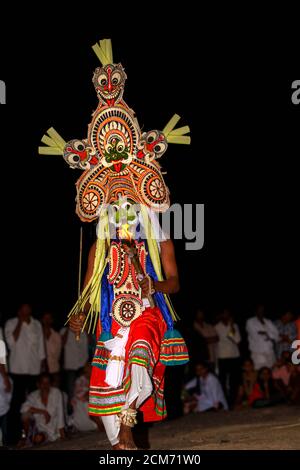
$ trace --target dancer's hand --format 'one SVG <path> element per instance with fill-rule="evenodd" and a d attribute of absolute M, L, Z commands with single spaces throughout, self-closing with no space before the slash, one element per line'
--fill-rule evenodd
<path fill-rule="evenodd" d="M 142 294 L 142 298 L 147 298 L 151 291 L 153 292 L 153 281 L 149 276 L 145 276 L 142 281 L 139 281 L 139 284 L 141 288 Z"/>
<path fill-rule="evenodd" d="M 72 332 L 76 334 L 81 333 L 82 328 L 85 320 L 85 315 L 83 314 L 79 314 L 81 315 L 72 315 L 72 316 L 69 322 L 69 327 Z"/>

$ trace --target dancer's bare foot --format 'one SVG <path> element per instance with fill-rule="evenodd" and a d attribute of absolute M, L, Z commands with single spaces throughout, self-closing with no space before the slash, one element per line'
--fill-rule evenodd
<path fill-rule="evenodd" d="M 119 449 L 126 450 L 137 450 L 137 448 L 134 442 L 132 434 L 132 428 L 129 426 L 125 425 L 121 423 L 119 435 Z"/>

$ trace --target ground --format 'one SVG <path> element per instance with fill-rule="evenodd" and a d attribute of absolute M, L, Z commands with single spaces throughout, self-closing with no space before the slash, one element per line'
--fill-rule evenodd
<path fill-rule="evenodd" d="M 145 441 L 147 431 L 151 449 L 161 449 L 170 450 L 174 449 L 199 450 L 252 450 L 256 449 L 269 450 L 300 450 L 300 407 L 279 406 L 260 410 L 248 410 L 225 412 L 223 411 L 189 415 L 178 419 L 155 424 L 147 429 L 143 427 L 137 428 L 137 436 L 144 439 L 139 445 L 144 449 L 149 447 Z M 52 450 L 93 450 L 97 449 L 106 450 L 110 448 L 104 433 L 92 432 L 93 433 L 75 434 L 65 440 L 39 447 L 39 449 Z"/>

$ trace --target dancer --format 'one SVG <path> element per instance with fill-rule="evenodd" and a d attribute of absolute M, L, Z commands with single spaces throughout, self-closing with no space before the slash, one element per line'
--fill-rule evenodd
<path fill-rule="evenodd" d="M 179 291 L 179 281 L 173 243 L 160 228 L 157 213 L 166 211 L 169 207 L 169 192 L 163 179 L 158 160 L 166 150 L 169 143 L 190 144 L 189 126 L 174 129 L 180 117 L 175 115 L 161 132 L 156 130 L 142 133 L 134 113 L 123 100 L 123 96 L 126 74 L 121 64 L 113 64 L 111 40 L 104 40 L 92 47 L 103 65 L 94 72 L 93 81 L 100 102 L 92 117 L 87 139 L 78 140 L 74 139 L 66 143 L 52 127 L 41 141 L 47 145 L 38 149 L 41 154 L 61 154 L 71 167 L 85 170 L 76 185 L 77 191 L 77 213 L 83 222 L 97 221 L 97 240 L 90 249 L 86 276 L 80 297 L 69 315 L 70 328 L 77 335 L 84 330 L 90 331 L 96 328 L 97 342 L 92 368 L 89 398 L 89 413 L 96 421 L 101 418 L 111 445 L 116 449 L 134 449 L 135 445 L 132 437 L 131 429 L 136 423 L 137 409 L 142 412 L 144 421 L 156 421 L 166 417 L 166 409 L 164 399 L 164 372 L 166 366 L 184 364 L 189 360 L 185 343 L 179 332 L 174 329 L 174 322 L 177 318 L 168 295 Z"/>

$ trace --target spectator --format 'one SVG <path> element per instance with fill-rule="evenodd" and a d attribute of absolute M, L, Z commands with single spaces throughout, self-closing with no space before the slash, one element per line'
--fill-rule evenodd
<path fill-rule="evenodd" d="M 196 365 L 195 371 L 196 375 L 194 378 L 185 385 L 185 389 L 190 395 L 191 399 L 186 401 L 185 411 L 194 411 L 201 412 L 211 410 L 218 410 L 223 409 L 228 410 L 227 402 L 220 383 L 217 377 L 213 373 L 209 372 L 209 369 L 207 365 L 201 363 Z"/>
<path fill-rule="evenodd" d="M 257 372 L 255 371 L 253 361 L 250 359 L 246 359 L 243 364 L 242 370 L 243 370 L 242 376 L 242 380 L 239 388 L 236 403 L 236 408 L 240 408 L 242 406 L 249 406 L 249 398 L 253 391 L 254 386 L 257 380 Z"/>
<path fill-rule="evenodd" d="M 70 402 L 72 398 L 75 382 L 81 370 L 84 366 L 88 360 L 88 336 L 85 332 L 81 333 L 79 341 L 78 339 L 77 341 L 75 335 L 69 328 L 63 327 L 60 332 L 62 339 L 63 348 L 64 352 L 64 361 L 63 365 L 65 378 L 65 386 Z"/>
<path fill-rule="evenodd" d="M 75 428 L 79 431 L 91 431 L 97 429 L 97 425 L 89 416 L 88 412 L 89 390 L 89 383 L 91 371 L 91 366 L 87 362 L 82 373 L 76 380 L 72 402 L 74 412 L 73 413 L 73 424 Z"/>
<path fill-rule="evenodd" d="M 28 304 L 22 304 L 18 310 L 18 316 L 9 320 L 5 323 L 5 337 L 10 351 L 9 360 L 9 369 L 13 382 L 13 391 L 11 407 L 8 417 L 8 438 L 11 444 L 17 443 L 20 438 L 21 431 L 20 410 L 21 405 L 25 400 L 27 393 L 35 389 L 37 379 L 43 367 L 45 367 L 45 352 L 42 328 L 40 322 L 32 317 L 32 307 Z"/>
<path fill-rule="evenodd" d="M 281 355 L 281 357 L 275 364 L 272 371 L 272 375 L 273 379 L 281 382 L 286 388 L 289 384 L 290 378 L 290 355 L 287 351 L 283 351 Z M 287 358 L 286 356 L 287 353 Z"/>
<path fill-rule="evenodd" d="M 257 381 L 249 398 L 249 403 L 252 407 L 256 408 L 260 408 L 272 406 L 276 405 L 283 402 L 284 398 L 281 390 L 278 386 L 278 382 L 273 380 L 271 371 L 268 367 L 263 367 L 258 373 L 258 377 Z"/>
<path fill-rule="evenodd" d="M 248 336 L 249 347 L 254 364 L 255 369 L 258 370 L 264 367 L 272 368 L 276 359 L 274 350 L 275 346 L 279 339 L 279 334 L 277 328 L 271 320 L 265 318 L 264 305 L 259 305 L 256 310 L 256 315 L 246 321 L 246 329 Z"/>
<path fill-rule="evenodd" d="M 62 339 L 60 334 L 53 329 L 53 316 L 51 312 L 44 312 L 42 316 L 42 322 L 46 353 L 47 370 L 53 380 L 56 380 L 56 376 L 59 375 L 60 369 L 60 358 L 62 347 Z"/>
<path fill-rule="evenodd" d="M 64 438 L 65 434 L 64 427 L 65 427 L 62 394 L 60 390 L 51 386 L 50 376 L 44 372 L 38 379 L 38 389 L 28 395 L 27 399 L 23 404 L 21 408 L 23 427 L 25 435 L 20 444 L 21 446 L 33 444 L 39 444 L 46 441 L 54 441 L 60 438 Z"/>
<path fill-rule="evenodd" d="M 12 386 L 11 381 L 7 373 L 5 365 L 6 363 L 6 349 L 5 344 L 3 340 L 2 330 L 0 327 L 0 435 L 0 445 L 7 445 L 7 414 L 9 410 L 12 393 Z"/>
<path fill-rule="evenodd" d="M 293 341 L 297 339 L 297 331 L 295 322 L 293 320 L 293 314 L 288 311 L 281 316 L 280 319 L 275 322 L 275 324 L 279 333 L 279 340 L 276 346 L 277 358 L 281 358 L 284 351 L 292 352 L 292 345 Z"/>
<path fill-rule="evenodd" d="M 207 346 L 208 355 L 207 362 L 209 363 L 211 370 L 215 370 L 217 356 L 216 352 L 216 348 L 218 340 L 218 336 L 214 327 L 205 321 L 205 316 L 203 310 L 197 310 L 195 320 L 193 326 L 194 330 L 203 338 Z"/>
<path fill-rule="evenodd" d="M 230 406 L 234 405 L 236 400 L 240 381 L 240 356 L 239 345 L 241 338 L 239 328 L 228 309 L 225 309 L 220 316 L 220 320 L 215 327 L 219 340 L 217 347 L 217 351 L 219 375 L 220 381 Z"/>
<path fill-rule="evenodd" d="M 288 399 L 289 403 L 295 405 L 300 405 L 300 375 L 299 366 L 293 364 L 289 364 L 290 374 L 290 378 L 288 387 L 287 391 Z"/>

